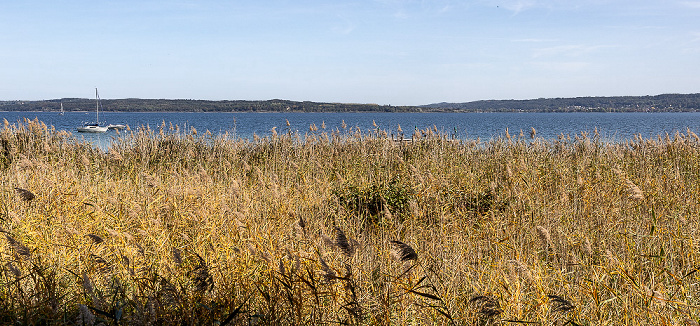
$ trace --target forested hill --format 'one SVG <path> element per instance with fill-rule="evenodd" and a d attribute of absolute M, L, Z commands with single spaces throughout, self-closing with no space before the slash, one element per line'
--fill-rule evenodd
<path fill-rule="evenodd" d="M 420 106 L 399 106 L 368 104 L 328 103 L 304 101 L 302 102 L 277 99 L 262 101 L 229 100 L 219 101 L 171 99 L 111 99 L 101 100 L 101 110 L 108 111 L 134 112 L 171 111 L 194 112 L 700 112 L 700 93 L 695 94 L 667 94 L 652 96 L 586 97 L 566 98 L 545 98 L 526 100 L 488 100 L 460 103 L 439 103 Z M 59 111 L 61 103 L 66 111 L 87 111 L 95 109 L 95 99 L 66 98 L 60 99 L 37 101 L 0 101 L 0 111 Z"/>
<path fill-rule="evenodd" d="M 102 99 L 100 109 L 106 111 L 137 112 L 164 112 L 168 111 L 191 112 L 352 112 L 363 111 L 386 112 L 414 112 L 424 110 L 418 107 L 365 104 L 326 103 L 306 101 L 302 102 L 276 99 L 263 101 L 230 100 L 218 101 L 173 99 L 142 99 L 131 98 L 127 99 Z M 0 111 L 59 111 L 62 103 L 65 111 L 82 111 L 95 110 L 95 99 L 65 98 L 52 100 L 36 101 L 0 101 Z"/>
<path fill-rule="evenodd" d="M 422 106 L 427 109 L 438 109 L 448 111 L 491 112 L 517 112 L 521 111 L 528 112 L 695 112 L 700 111 L 700 93 L 694 94 L 667 94 L 652 96 L 632 96 L 598 97 L 554 98 L 545 98 L 526 100 L 488 100 L 460 103 L 439 103 Z"/>

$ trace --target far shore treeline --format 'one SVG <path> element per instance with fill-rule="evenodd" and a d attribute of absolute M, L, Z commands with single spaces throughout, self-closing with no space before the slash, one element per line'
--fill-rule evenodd
<path fill-rule="evenodd" d="M 218 101 L 183 99 L 142 99 L 134 98 L 101 100 L 101 109 L 105 111 L 134 112 L 696 112 L 700 111 L 700 93 L 693 94 L 666 94 L 651 96 L 580 97 L 570 98 L 544 98 L 524 100 L 487 100 L 458 103 L 439 103 L 416 106 L 399 106 L 372 104 L 344 103 L 331 103 L 274 99 L 257 101 L 237 100 L 222 100 Z M 73 98 L 32 101 L 0 101 L 0 111 L 59 111 L 62 103 L 65 111 L 86 111 L 93 110 L 95 106 L 95 99 Z"/>

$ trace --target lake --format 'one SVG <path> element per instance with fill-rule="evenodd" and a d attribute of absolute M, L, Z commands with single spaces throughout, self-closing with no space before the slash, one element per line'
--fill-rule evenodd
<path fill-rule="evenodd" d="M 374 122 L 380 129 L 395 133 L 399 126 L 408 137 L 417 129 L 436 128 L 443 132 L 461 139 L 476 139 L 487 140 L 505 135 L 506 128 L 511 135 L 518 135 L 521 129 L 526 136 L 532 128 L 536 129 L 538 137 L 554 138 L 562 134 L 571 136 L 585 132 L 593 133 L 596 128 L 603 141 L 623 141 L 631 139 L 637 134 L 647 137 L 690 131 L 700 134 L 700 113 L 388 113 L 380 112 L 344 113 L 256 113 L 250 112 L 224 113 L 156 112 L 141 113 L 102 112 L 101 117 L 104 122 L 129 125 L 133 131 L 141 125 L 156 129 L 163 123 L 180 126 L 181 130 L 194 128 L 201 134 L 208 130 L 214 134 L 223 134 L 250 139 L 255 135 L 268 136 L 274 126 L 279 134 L 290 131 L 308 132 L 312 123 L 321 131 L 324 124 L 327 131 L 339 129 L 343 132 L 343 122 L 350 128 L 359 128 L 364 131 L 374 130 Z M 94 120 L 94 112 L 66 112 L 64 116 L 54 112 L 0 112 L 0 117 L 15 123 L 25 118 L 32 119 L 36 118 L 57 129 L 71 131 L 76 135 L 104 146 L 115 133 L 111 131 L 105 134 L 94 135 L 77 133 L 74 129 L 85 121 Z"/>

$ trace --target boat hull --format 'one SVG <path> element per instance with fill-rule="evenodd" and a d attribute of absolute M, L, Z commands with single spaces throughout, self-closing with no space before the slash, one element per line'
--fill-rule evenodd
<path fill-rule="evenodd" d="M 125 125 L 117 124 L 110 124 L 106 127 L 110 130 L 122 130 L 126 128 L 126 126 Z"/>
<path fill-rule="evenodd" d="M 105 133 L 108 129 L 107 127 L 93 126 L 85 126 L 83 127 L 78 127 L 77 130 L 78 132 L 91 133 Z"/>

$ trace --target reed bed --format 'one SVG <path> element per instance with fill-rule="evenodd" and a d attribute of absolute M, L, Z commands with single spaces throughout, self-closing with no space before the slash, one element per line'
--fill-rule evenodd
<path fill-rule="evenodd" d="M 693 132 L 620 142 L 602 142 L 595 134 L 563 135 L 556 139 L 539 139 L 534 129 L 526 136 L 505 134 L 494 140 L 456 140 L 435 130 L 416 130 L 408 142 L 401 131 L 311 128 L 304 134 L 272 130 L 269 136 L 248 140 L 170 128 L 128 130 L 115 136 L 107 153 L 38 121 L 5 122 L 0 135 L 0 324 L 31 325 L 433 325 L 697 325 L 700 317 L 700 140 Z"/>

